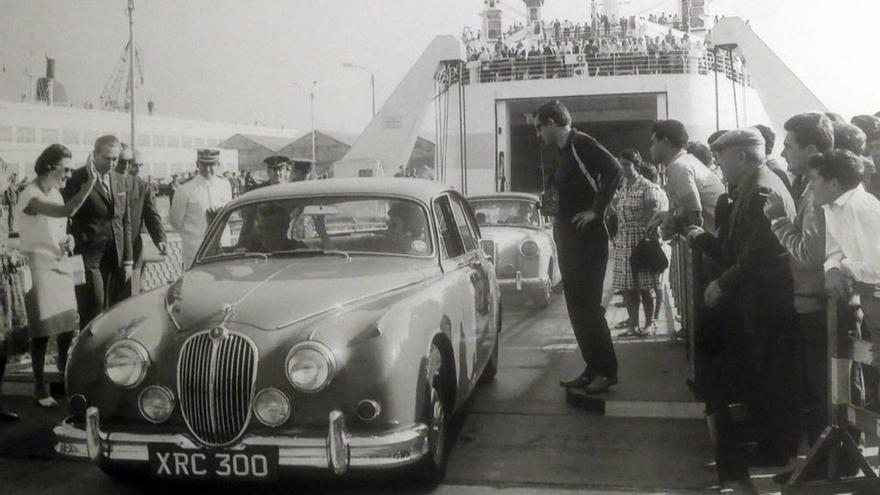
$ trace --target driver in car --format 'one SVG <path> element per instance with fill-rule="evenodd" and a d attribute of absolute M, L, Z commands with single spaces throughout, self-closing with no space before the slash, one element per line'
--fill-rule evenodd
<path fill-rule="evenodd" d="M 240 245 L 249 251 L 269 253 L 273 252 L 307 248 L 306 244 L 296 239 L 288 238 L 288 233 L 290 226 L 290 215 L 286 208 L 278 204 L 272 203 L 259 206 L 253 220 L 252 229 Z"/>
<path fill-rule="evenodd" d="M 419 207 L 414 204 L 400 201 L 392 204 L 388 211 L 387 232 L 391 252 L 414 255 L 424 255 L 428 253 L 427 232 L 424 215 Z"/>
<path fill-rule="evenodd" d="M 533 214 L 531 206 L 527 204 L 521 204 L 517 206 L 517 212 L 506 219 L 505 223 L 510 224 L 517 224 L 534 225 L 535 223 L 533 218 Z"/>

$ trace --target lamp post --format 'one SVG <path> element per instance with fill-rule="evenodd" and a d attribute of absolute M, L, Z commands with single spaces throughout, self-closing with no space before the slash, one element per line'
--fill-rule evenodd
<path fill-rule="evenodd" d="M 372 107 L 372 114 L 374 117 L 376 113 L 375 100 L 375 78 L 373 72 L 365 67 L 356 64 L 348 63 L 343 63 L 342 65 L 347 68 L 361 69 L 369 73 L 371 78 L 371 85 Z"/>
<path fill-rule="evenodd" d="M 128 3 L 129 33 L 130 37 L 129 42 L 129 79 L 130 113 L 130 128 L 131 132 L 130 143 L 132 156 L 135 156 L 136 142 L 135 107 L 135 83 L 134 76 L 135 52 L 133 34 L 133 22 L 134 0 L 129 0 Z"/>
<path fill-rule="evenodd" d="M 314 106 L 317 81 L 312 81 L 310 92 L 310 112 L 311 134 L 311 141 L 312 161 L 316 163 L 316 141 L 315 118 Z M 292 82 L 292 85 L 297 86 L 302 86 L 296 82 Z"/>

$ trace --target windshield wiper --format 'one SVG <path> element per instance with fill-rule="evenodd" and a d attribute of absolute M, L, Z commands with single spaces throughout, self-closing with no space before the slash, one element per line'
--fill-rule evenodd
<path fill-rule="evenodd" d="M 325 255 L 336 256 L 340 256 L 346 259 L 346 261 L 350 261 L 351 257 L 348 252 L 339 250 L 329 250 L 313 248 L 299 248 L 301 249 L 296 249 L 277 251 L 270 253 L 274 256 L 320 256 Z"/>
<path fill-rule="evenodd" d="M 260 258 L 264 261 L 268 261 L 268 259 L 271 255 L 271 253 L 256 252 L 250 251 L 246 251 L 244 252 L 235 252 L 223 253 L 207 257 L 200 258 L 199 262 L 206 262 L 229 259 L 252 258 Z"/>

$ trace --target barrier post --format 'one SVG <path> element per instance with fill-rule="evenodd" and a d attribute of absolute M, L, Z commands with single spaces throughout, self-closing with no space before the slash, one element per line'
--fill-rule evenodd
<path fill-rule="evenodd" d="M 805 461 L 798 466 L 782 490 L 783 495 L 818 495 L 842 493 L 880 493 L 880 480 L 861 452 L 855 439 L 850 435 L 848 428 L 853 428 L 872 436 L 880 435 L 880 415 L 851 403 L 851 372 L 853 363 L 880 368 L 880 346 L 860 339 L 856 332 L 854 319 L 850 318 L 853 307 L 831 298 L 828 307 L 828 333 L 829 393 L 828 402 L 829 424 L 818 440 L 812 447 Z M 844 455 L 856 460 L 862 473 L 861 477 L 843 477 L 841 470 L 841 461 Z M 808 479 L 822 472 L 826 473 L 823 480 Z M 845 323 L 841 326 L 841 315 Z M 846 313 L 840 314 L 842 308 Z"/>

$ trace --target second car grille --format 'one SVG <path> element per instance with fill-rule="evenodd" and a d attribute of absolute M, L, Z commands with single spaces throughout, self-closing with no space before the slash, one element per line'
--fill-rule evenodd
<path fill-rule="evenodd" d="M 182 347 L 179 358 L 177 375 L 181 412 L 192 434 L 202 443 L 209 446 L 222 446 L 233 442 L 242 434 L 249 420 L 258 360 L 256 349 L 252 342 L 241 335 L 227 332 L 223 327 L 199 333 L 189 338 Z"/>

